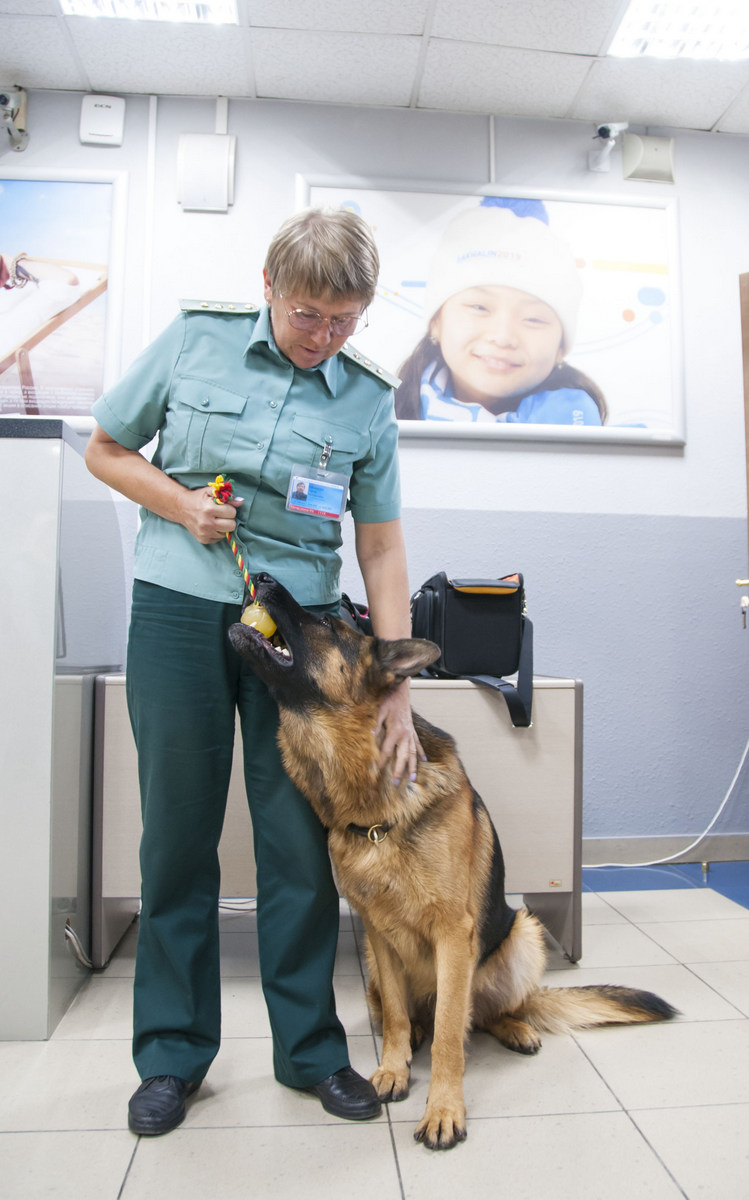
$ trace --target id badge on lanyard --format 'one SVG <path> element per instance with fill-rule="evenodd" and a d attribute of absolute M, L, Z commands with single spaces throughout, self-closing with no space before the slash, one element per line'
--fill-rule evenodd
<path fill-rule="evenodd" d="M 332 440 L 328 438 L 325 443 L 318 466 L 314 467 L 297 463 L 293 464 L 287 494 L 286 509 L 292 512 L 317 517 L 341 520 L 345 510 L 349 480 L 347 475 L 327 470 L 326 465 L 332 451 Z"/>

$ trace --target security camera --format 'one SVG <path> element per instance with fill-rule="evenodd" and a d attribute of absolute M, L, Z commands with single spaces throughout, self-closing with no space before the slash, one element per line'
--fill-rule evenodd
<path fill-rule="evenodd" d="M 24 151 L 29 143 L 29 136 L 25 128 L 25 118 L 26 92 L 21 88 L 6 88 L 0 87 L 0 121 L 7 129 L 12 149 L 16 151 Z"/>
<path fill-rule="evenodd" d="M 617 135 L 628 128 L 628 122 L 613 123 L 609 122 L 598 125 L 593 139 L 596 143 L 596 148 L 588 152 L 588 166 L 589 170 L 602 173 L 610 171 L 610 158 L 613 150 L 617 143 Z"/>
<path fill-rule="evenodd" d="M 23 93 L 18 89 L 0 88 L 0 108 L 3 114 L 7 114 L 12 117 L 20 109 L 23 99 Z"/>
<path fill-rule="evenodd" d="M 628 128 L 628 122 L 614 123 L 613 121 L 597 126 L 596 134 L 595 136 L 603 140 L 614 139 L 620 133 L 624 131 Z"/>

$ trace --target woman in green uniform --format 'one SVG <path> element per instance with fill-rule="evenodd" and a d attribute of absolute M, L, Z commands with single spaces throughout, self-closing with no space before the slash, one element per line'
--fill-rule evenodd
<path fill-rule="evenodd" d="M 128 703 L 138 752 L 143 824 L 141 851 L 142 898 L 134 992 L 134 1061 L 143 1082 L 130 1100 L 129 1127 L 139 1134 L 163 1134 L 183 1121 L 187 1096 L 198 1088 L 220 1046 L 220 987 L 218 934 L 219 844 L 231 766 L 236 711 L 242 726 L 246 785 L 253 824 L 258 886 L 258 940 L 263 987 L 272 1027 L 275 1075 L 282 1084 L 316 1093 L 326 1110 L 345 1119 L 367 1119 L 381 1110 L 372 1086 L 351 1068 L 332 988 L 339 906 L 322 826 L 284 773 L 276 743 L 277 709 L 262 683 L 243 666 L 228 642 L 227 629 L 240 615 L 245 583 L 224 537 L 228 531 L 239 539 L 251 572 L 269 571 L 311 611 L 335 612 L 340 600 L 340 513 L 322 516 L 293 501 L 291 484 L 323 468 L 348 505 L 354 521 L 356 550 L 376 634 L 390 639 L 410 635 L 409 590 L 401 526 L 393 379 L 348 347 L 347 340 L 365 321 L 378 276 L 378 256 L 369 227 L 354 213 L 309 210 L 286 221 L 271 243 L 263 270 L 265 306 L 185 303 L 180 314 L 94 406 L 95 428 L 85 456 L 92 473 L 140 505 L 127 668 Z M 406 683 L 382 707 L 383 763 L 391 758 L 394 776 L 415 775 L 421 751 L 413 727 Z M 219 472 L 234 479 L 234 499 L 218 506 L 208 484 Z M 140 451 L 157 436 L 151 461 Z"/>

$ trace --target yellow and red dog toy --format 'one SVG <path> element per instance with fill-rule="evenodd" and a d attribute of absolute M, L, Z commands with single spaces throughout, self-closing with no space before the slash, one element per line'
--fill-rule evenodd
<path fill-rule="evenodd" d="M 240 546 L 232 533 L 226 532 L 226 537 L 249 592 L 252 603 L 245 608 L 240 619 L 242 623 L 255 628 L 266 638 L 270 638 L 276 630 L 276 625 L 265 609 L 255 602 L 255 589 L 247 566 L 244 561 Z M 215 504 L 226 504 L 233 496 L 233 480 L 219 473 L 214 481 L 207 485 L 212 491 Z"/>

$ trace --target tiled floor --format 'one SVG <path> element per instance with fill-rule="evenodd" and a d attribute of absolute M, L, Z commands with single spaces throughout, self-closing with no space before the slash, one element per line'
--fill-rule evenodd
<path fill-rule="evenodd" d="M 316 1200 L 463 1200 L 481 1196 L 511 1200 L 673 1200 L 747 1200 L 749 1196 L 749 910 L 703 881 L 698 870 L 693 879 L 637 883 L 641 890 L 631 892 L 626 875 L 585 872 L 583 958 L 576 968 L 557 958 L 549 975 L 550 984 L 621 982 L 656 990 L 682 1011 L 679 1020 L 662 1026 L 601 1029 L 567 1037 L 547 1036 L 540 1054 L 530 1059 L 510 1052 L 484 1034 L 473 1037 L 465 1076 L 469 1140 L 448 1153 L 432 1153 L 411 1139 L 428 1087 L 429 1053 L 424 1049 L 415 1058 L 411 1096 L 369 1124 L 345 1123 L 327 1116 L 313 1097 L 281 1088 L 272 1078 L 269 1030 L 258 977 L 253 915 L 223 914 L 224 1040 L 221 1052 L 180 1129 L 161 1139 L 135 1139 L 126 1128 L 126 1099 L 137 1084 L 130 1058 L 129 1029 L 135 929 L 126 936 L 110 966 L 90 979 L 48 1043 L 0 1043 L 0 1198 L 18 1200 L 57 1197 L 63 1200 Z M 340 1014 L 348 1031 L 353 1064 L 363 1073 L 372 1073 L 379 1048 L 367 1015 L 355 922 L 344 912 L 336 982 Z M 749 884 L 749 866 L 737 883 Z"/>

